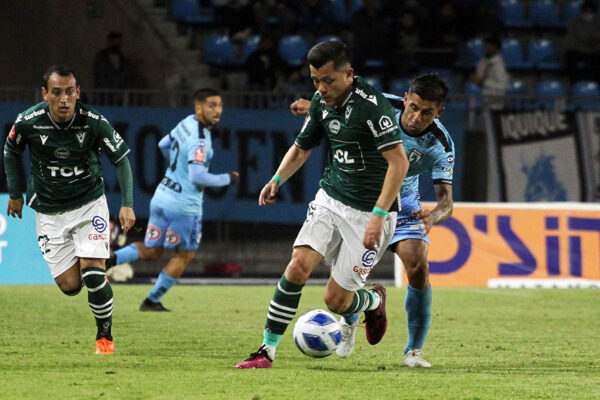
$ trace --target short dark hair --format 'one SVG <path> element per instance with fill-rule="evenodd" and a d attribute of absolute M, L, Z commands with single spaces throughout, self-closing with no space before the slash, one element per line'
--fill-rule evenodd
<path fill-rule="evenodd" d="M 484 37 L 484 43 L 489 44 L 496 46 L 499 50 L 502 46 L 502 41 L 500 37 L 500 35 L 493 33 L 495 34 L 489 34 Z"/>
<path fill-rule="evenodd" d="M 77 87 L 78 83 L 77 77 L 74 70 L 70 67 L 66 65 L 62 64 L 56 64 L 49 67 L 46 71 L 43 76 L 43 86 L 47 91 L 48 87 L 48 82 L 50 77 L 53 73 L 57 73 L 60 76 L 67 77 L 72 74 L 75 79 Z"/>
<path fill-rule="evenodd" d="M 343 43 L 337 40 L 329 40 L 317 44 L 310 49 L 307 56 L 308 63 L 315 68 L 320 68 L 332 60 L 334 68 L 337 69 L 342 66 L 350 63 L 350 55 L 347 46 Z"/>
<path fill-rule="evenodd" d="M 116 31 L 112 31 L 107 34 L 106 39 L 107 41 L 111 41 L 115 40 L 122 39 L 123 36 L 121 32 Z"/>
<path fill-rule="evenodd" d="M 201 88 L 196 91 L 194 95 L 194 101 L 197 102 L 203 102 L 209 97 L 216 96 L 220 96 L 220 94 L 217 90 L 210 88 Z"/>
<path fill-rule="evenodd" d="M 449 87 L 445 80 L 436 74 L 430 73 L 421 75 L 411 81 L 409 88 L 408 93 L 415 93 L 424 100 L 436 102 L 439 105 L 443 104 L 449 92 Z"/>

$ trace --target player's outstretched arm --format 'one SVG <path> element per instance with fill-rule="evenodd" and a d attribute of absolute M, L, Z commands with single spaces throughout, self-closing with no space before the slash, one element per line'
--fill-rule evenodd
<path fill-rule="evenodd" d="M 382 155 L 388 161 L 388 167 L 380 195 L 374 207 L 387 211 L 389 210 L 392 204 L 396 199 L 407 172 L 409 164 L 402 144 L 396 144 L 387 147 L 382 151 Z M 375 250 L 378 248 L 383 230 L 385 218 L 372 213 L 366 228 L 363 244 L 368 249 Z"/>
<path fill-rule="evenodd" d="M 284 157 L 274 176 L 263 188 L 260 193 L 258 202 L 259 206 L 266 206 L 274 204 L 276 201 L 276 195 L 280 185 L 288 179 L 301 167 L 311 154 L 311 150 L 304 150 L 294 144 L 290 148 Z"/>
<path fill-rule="evenodd" d="M 292 103 L 290 106 L 290 111 L 295 115 L 299 115 L 303 116 L 307 114 L 309 110 L 311 102 L 308 100 L 300 98 Z"/>
<path fill-rule="evenodd" d="M 425 209 L 413 212 L 413 215 L 420 219 L 424 226 L 424 230 L 423 237 L 429 234 L 432 226 L 443 223 L 446 220 L 452 215 L 453 209 L 452 186 L 447 184 L 434 184 L 434 190 L 436 195 L 437 203 L 436 207 L 433 210 Z"/>
<path fill-rule="evenodd" d="M 131 167 L 128 159 L 125 157 L 115 165 L 117 178 L 119 184 L 121 195 L 121 208 L 119 214 L 119 219 L 124 233 L 127 233 L 130 228 L 132 228 L 135 223 L 136 218 L 133 209 L 133 188 Z"/>

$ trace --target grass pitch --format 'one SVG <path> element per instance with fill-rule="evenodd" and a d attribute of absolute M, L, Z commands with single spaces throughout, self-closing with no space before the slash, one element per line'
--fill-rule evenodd
<path fill-rule="evenodd" d="M 95 325 L 84 292 L 73 298 L 62 295 L 55 286 L 4 286 L 0 288 L 0 399 L 11 399 L 373 399 L 598 399 L 600 395 L 600 290 L 556 290 L 462 289 L 434 288 L 432 325 L 424 351 L 433 368 L 410 370 L 402 367 L 402 353 L 406 342 L 405 289 L 388 288 L 388 333 L 379 345 L 367 345 L 363 329 L 359 328 L 355 352 L 344 361 L 334 356 L 317 360 L 302 355 L 294 346 L 290 326 L 283 339 L 273 368 L 269 370 L 235 370 L 234 365 L 256 350 L 261 342 L 267 307 L 273 291 L 272 287 L 177 286 L 164 299 L 164 304 L 174 310 L 169 313 L 140 313 L 138 307 L 150 286 L 113 285 L 115 296 L 114 333 L 116 354 L 109 356 L 94 355 Z M 323 287 L 308 286 L 304 290 L 299 312 L 325 307 L 322 301 Z"/>

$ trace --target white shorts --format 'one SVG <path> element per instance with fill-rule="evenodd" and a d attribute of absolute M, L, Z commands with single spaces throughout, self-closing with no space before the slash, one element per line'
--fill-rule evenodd
<path fill-rule="evenodd" d="M 328 195 L 324 190 L 320 189 L 317 193 L 315 199 L 309 205 L 306 219 L 294 243 L 294 247 L 307 245 L 322 255 L 327 263 L 332 263 L 332 277 L 340 286 L 349 291 L 356 291 L 364 286 L 368 275 L 383 255 L 393 235 L 396 222 L 396 212 L 390 212 L 386 218 L 381 242 L 376 250 L 370 250 L 364 247 L 363 240 L 367 224 L 372 214 L 367 211 L 361 211 L 346 205 Z"/>
<path fill-rule="evenodd" d="M 109 257 L 109 238 L 110 234 L 109 223 L 109 212 L 106 199 L 104 195 L 99 198 L 76 209 L 60 213 L 50 214 L 36 213 L 36 228 L 38 239 L 38 244 L 54 278 L 60 275 L 75 264 L 79 258 L 98 258 L 105 259 Z"/>

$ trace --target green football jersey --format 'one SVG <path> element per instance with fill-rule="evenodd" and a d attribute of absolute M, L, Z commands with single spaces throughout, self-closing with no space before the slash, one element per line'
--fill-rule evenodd
<path fill-rule="evenodd" d="M 381 192 L 388 166 L 387 162 L 380 152 L 387 146 L 402 143 L 401 132 L 396 121 L 394 109 L 389 102 L 382 94 L 359 77 L 355 77 L 351 93 L 341 106 L 328 107 L 317 91 L 312 99 L 309 111 L 302 128 L 295 141 L 296 145 L 303 149 L 308 150 L 318 145 L 324 136 L 329 139 L 329 148 L 328 161 L 320 185 L 330 196 L 353 208 L 365 211 L 371 211 Z M 394 202 L 389 211 L 398 211 L 398 203 Z"/>
<path fill-rule="evenodd" d="M 47 102 L 42 102 L 19 114 L 7 138 L 5 150 L 21 155 L 29 146 L 31 168 L 27 188 L 27 204 L 37 211 L 44 213 L 57 213 L 77 208 L 100 197 L 104 192 L 100 157 L 103 152 L 114 165 L 122 160 L 131 151 L 120 136 L 103 116 L 91 107 L 77 102 L 73 118 L 68 123 L 60 124 L 51 119 Z"/>

